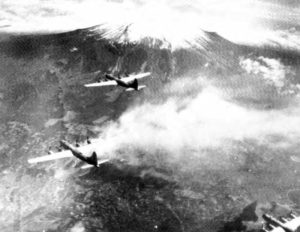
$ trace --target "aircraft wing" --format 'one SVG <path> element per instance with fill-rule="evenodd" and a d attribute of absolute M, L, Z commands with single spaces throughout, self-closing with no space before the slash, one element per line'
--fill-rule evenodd
<path fill-rule="evenodd" d="M 72 152 L 70 150 L 67 150 L 59 152 L 44 156 L 34 158 L 30 159 L 28 159 L 28 163 L 32 164 L 36 163 L 49 161 L 58 159 L 65 158 L 73 157 Z"/>
<path fill-rule="evenodd" d="M 49 155 L 42 156 L 30 159 L 28 159 L 28 163 L 32 164 L 37 163 L 43 162 L 60 159 L 74 157 L 71 151 L 69 150 L 64 150 L 62 151 L 53 153 Z M 94 144 L 87 144 L 89 145 L 85 145 L 78 147 L 78 149 L 79 151 L 85 154 L 91 154 L 94 149 Z"/>
<path fill-rule="evenodd" d="M 131 75 L 128 77 L 124 77 L 120 79 L 124 81 L 124 82 L 128 82 L 133 80 L 136 79 L 140 79 L 151 75 L 151 73 L 149 72 L 145 72 L 147 73 L 142 73 L 135 75 Z"/>
<path fill-rule="evenodd" d="M 117 82 L 113 80 L 109 81 L 97 82 L 96 83 L 86 84 L 83 86 L 88 87 L 95 87 L 110 86 L 116 86 L 117 84 Z"/>

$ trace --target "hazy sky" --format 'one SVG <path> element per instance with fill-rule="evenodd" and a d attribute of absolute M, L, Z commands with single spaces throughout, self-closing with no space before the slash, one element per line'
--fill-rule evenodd
<path fill-rule="evenodd" d="M 192 38 L 202 29 L 216 32 L 233 41 L 247 43 L 262 43 L 271 40 L 294 47 L 300 47 L 298 43 L 300 15 L 300 2 L 295 0 L 180 0 L 97 0 L 17 0 L 1 0 L 0 7 L 0 31 L 32 32 L 41 31 L 62 31 L 91 26 L 98 24 L 105 23 L 116 25 L 133 23 L 133 38 L 145 35 L 164 37 L 175 43 L 180 43 L 184 40 Z"/>

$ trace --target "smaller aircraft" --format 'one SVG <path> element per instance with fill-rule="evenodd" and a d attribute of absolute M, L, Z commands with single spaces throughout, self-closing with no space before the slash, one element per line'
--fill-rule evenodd
<path fill-rule="evenodd" d="M 100 160 L 97 159 L 100 158 L 96 155 L 94 144 L 91 144 L 90 140 L 88 138 L 87 140 L 87 145 L 80 146 L 77 142 L 75 146 L 74 146 L 64 140 L 60 141 L 61 147 L 65 149 L 55 153 L 51 152 L 48 152 L 49 155 L 33 158 L 27 161 L 31 164 L 49 161 L 64 158 L 68 158 L 73 156 L 86 163 L 88 164 L 86 165 L 81 166 L 81 169 L 84 169 L 92 167 L 98 167 L 102 164 L 111 160 L 109 159 L 105 159 L 104 157 Z"/>
<path fill-rule="evenodd" d="M 267 232 L 297 232 L 300 227 L 300 217 L 298 216 L 297 216 L 291 212 L 287 217 L 281 217 L 278 219 L 268 214 L 263 214 L 262 216 L 266 223 L 263 227 L 262 231 Z"/>
<path fill-rule="evenodd" d="M 300 157 L 296 156 L 295 157 L 294 155 L 290 157 L 291 160 L 295 162 L 300 163 Z"/>
<path fill-rule="evenodd" d="M 137 80 L 151 75 L 150 71 L 145 73 L 141 73 L 136 75 L 131 75 L 127 77 L 121 77 L 123 78 L 112 76 L 114 75 L 106 74 L 105 73 L 105 78 L 109 80 L 107 81 L 100 82 L 88 84 L 83 85 L 86 87 L 95 87 L 110 86 L 114 86 L 118 85 L 126 88 L 126 91 L 131 91 L 135 90 L 138 91 L 146 87 L 145 85 L 139 85 Z"/>

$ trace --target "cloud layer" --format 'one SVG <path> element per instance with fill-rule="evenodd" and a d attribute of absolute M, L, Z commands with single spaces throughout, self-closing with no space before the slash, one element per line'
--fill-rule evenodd
<path fill-rule="evenodd" d="M 188 78 L 177 80 L 166 87 L 163 94 L 164 98 L 156 103 L 147 103 L 135 105 L 122 115 L 117 122 L 112 122 L 105 127 L 101 136 L 103 140 L 99 146 L 99 154 L 106 152 L 113 154 L 126 153 L 132 158 L 142 153 L 155 155 L 163 153 L 173 161 L 184 158 L 187 154 L 191 157 L 210 159 L 206 149 L 213 149 L 223 154 L 233 154 L 233 150 L 240 150 L 234 145 L 249 140 L 266 146 L 277 147 L 288 147 L 295 146 L 300 137 L 300 131 L 298 126 L 300 122 L 300 109 L 297 96 L 293 100 L 293 104 L 280 109 L 256 109 L 240 104 L 234 100 L 233 91 L 241 86 L 234 85 L 232 91 L 216 87 L 214 83 L 208 81 L 203 77 L 199 76 L 197 80 Z M 257 84 L 269 85 L 271 80 L 261 79 L 265 81 Z M 279 138 L 275 144 L 273 144 L 274 137 Z M 274 64 L 279 64 L 273 59 Z M 250 87 L 254 90 L 255 86 Z M 260 70 L 261 66 L 256 68 Z"/>
<path fill-rule="evenodd" d="M 26 2 L 19 0 L 13 2 L 6 0 L 1 1 L 1 24 L 7 26 L 0 29 L 3 31 L 15 31 L 24 32 L 41 31 L 45 32 L 50 31 L 61 31 L 87 27 L 103 23 L 109 23 L 110 26 L 114 25 L 127 24 L 133 23 L 130 34 L 132 39 L 136 39 L 142 36 L 147 36 L 164 37 L 175 45 L 182 44 L 186 39 L 190 39 L 201 34 L 200 29 L 217 32 L 223 36 L 235 42 L 250 43 L 272 43 L 277 42 L 283 45 L 287 42 L 290 47 L 299 47 L 299 34 L 296 29 L 300 18 L 300 7 L 292 3 L 288 4 L 279 2 L 275 3 L 259 0 L 253 1 L 247 0 L 243 1 L 235 0 L 217 0 L 213 1 L 209 0 L 193 1 L 172 1 L 168 0 L 158 1 L 133 0 L 121 1 L 99 1 L 87 0 L 83 1 L 73 0 L 31 0 Z M 280 24 L 280 29 L 275 27 Z"/>

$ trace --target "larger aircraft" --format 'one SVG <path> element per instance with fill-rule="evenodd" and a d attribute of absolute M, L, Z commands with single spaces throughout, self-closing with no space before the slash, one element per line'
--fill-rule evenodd
<path fill-rule="evenodd" d="M 89 88 L 92 87 L 114 86 L 118 85 L 126 88 L 126 91 L 134 91 L 132 90 L 138 91 L 146 87 L 145 85 L 139 85 L 137 80 L 151 75 L 150 71 L 145 73 L 141 73 L 136 75 L 132 75 L 124 77 L 117 77 L 110 74 L 105 74 L 105 78 L 109 81 L 95 82 L 97 83 L 85 84 L 84 86 Z"/>
<path fill-rule="evenodd" d="M 49 152 L 49 155 L 33 158 L 28 160 L 29 163 L 32 164 L 43 162 L 60 159 L 65 158 L 73 157 L 73 156 L 86 163 L 85 165 L 81 166 L 81 169 L 84 169 L 94 167 L 98 167 L 102 164 L 110 161 L 111 160 L 107 158 L 96 153 L 95 144 L 92 144 L 89 139 L 87 140 L 88 144 L 86 145 L 81 146 L 77 143 L 76 142 L 76 146 L 71 145 L 71 144 L 64 140 L 60 141 L 60 143 L 61 147 L 65 149 L 61 151 L 53 153 L 54 152 Z"/>

